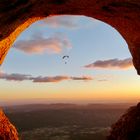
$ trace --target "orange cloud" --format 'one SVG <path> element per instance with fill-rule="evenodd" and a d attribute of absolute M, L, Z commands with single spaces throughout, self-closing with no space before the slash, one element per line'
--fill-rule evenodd
<path fill-rule="evenodd" d="M 86 65 L 86 66 L 83 67 L 88 68 L 93 68 L 94 69 L 95 68 L 108 69 L 112 68 L 111 69 L 119 68 L 117 69 L 126 69 L 132 67 L 133 67 L 132 59 L 131 58 L 127 58 L 122 60 L 116 59 L 102 60 L 95 61 L 94 63 Z"/>
<path fill-rule="evenodd" d="M 43 37 L 43 35 L 39 34 L 38 35 L 34 35 L 33 34 L 32 39 L 28 40 L 21 40 L 16 42 L 13 46 L 13 48 L 14 48 L 25 53 L 30 54 L 44 54 L 42 53 L 56 54 L 60 53 L 64 50 L 62 49 L 68 48 L 72 48 L 71 44 L 67 38 L 64 35 L 60 34 L 55 34 L 54 36 L 47 38 Z"/>

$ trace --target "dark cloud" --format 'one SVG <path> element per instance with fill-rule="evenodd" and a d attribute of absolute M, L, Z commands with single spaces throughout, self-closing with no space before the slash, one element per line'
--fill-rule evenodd
<path fill-rule="evenodd" d="M 30 80 L 32 80 L 34 82 L 45 82 L 43 83 L 52 82 L 59 82 L 64 80 L 68 80 L 70 78 L 66 76 L 58 76 L 50 77 L 46 77 L 38 76 L 40 77 L 30 78 Z"/>
<path fill-rule="evenodd" d="M 89 76 L 85 76 L 81 77 L 71 77 L 72 80 L 83 80 L 84 81 L 93 80 L 93 78 Z"/>
<path fill-rule="evenodd" d="M 60 82 L 66 80 L 79 80 L 84 81 L 93 80 L 93 78 L 88 76 L 78 77 L 62 76 L 44 76 L 44 77 L 42 76 L 34 77 L 30 75 L 18 74 L 12 74 L 0 73 L 0 79 L 2 79 L 10 81 L 20 81 L 29 80 L 35 83 L 43 83 L 56 82 Z"/>
<path fill-rule="evenodd" d="M 125 69 L 129 68 L 133 66 L 132 59 L 133 58 L 127 58 L 122 60 L 116 59 L 102 60 L 95 61 L 94 63 L 86 65 L 86 66 L 83 67 L 88 68 L 99 68 L 104 69 L 104 68 L 108 69 L 106 68 L 111 69 L 117 68 L 120 69 Z"/>
<path fill-rule="evenodd" d="M 45 82 L 43 83 L 48 82 L 58 82 L 66 80 L 79 80 L 84 81 L 93 80 L 93 78 L 88 76 L 76 77 L 62 76 L 47 77 L 44 77 L 40 76 L 35 78 L 29 78 L 34 81 L 32 82 Z"/>
<path fill-rule="evenodd" d="M 30 76 L 31 75 L 18 74 L 14 73 L 12 74 L 0 73 L 0 79 L 4 79 L 10 81 L 21 81 L 28 80 Z"/>
<path fill-rule="evenodd" d="M 53 53 L 57 54 L 62 52 L 64 50 L 62 49 L 67 49 L 72 47 L 70 42 L 63 34 L 59 33 L 57 33 L 51 37 L 47 38 L 43 37 L 44 36 L 40 33 L 38 34 L 33 34 L 32 38 L 29 40 L 20 40 L 16 42 L 13 46 L 13 48 L 14 48 L 28 54 L 40 54 L 44 53 L 55 54 Z"/>

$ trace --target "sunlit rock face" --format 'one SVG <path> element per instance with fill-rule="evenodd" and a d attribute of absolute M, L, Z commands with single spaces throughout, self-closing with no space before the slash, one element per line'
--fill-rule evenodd
<path fill-rule="evenodd" d="M 137 106 L 133 107 L 130 108 L 127 112 L 127 113 L 122 116 L 112 127 L 110 135 L 108 138 L 108 140 L 140 140 L 140 102 Z"/>
<path fill-rule="evenodd" d="M 134 66 L 136 67 L 138 74 L 140 74 L 140 0 L 85 0 L 0 0 L 0 63 L 1 65 L 9 49 L 19 34 L 35 21 L 42 19 L 48 16 L 57 15 L 66 15 L 64 14 L 73 15 L 83 15 L 95 18 L 105 22 L 109 24 L 113 27 L 117 29 L 124 38 L 128 44 L 129 48 L 130 51 L 133 57 Z"/>
<path fill-rule="evenodd" d="M 0 140 L 18 140 L 18 134 L 15 128 L 10 122 L 1 109 L 0 110 Z"/>

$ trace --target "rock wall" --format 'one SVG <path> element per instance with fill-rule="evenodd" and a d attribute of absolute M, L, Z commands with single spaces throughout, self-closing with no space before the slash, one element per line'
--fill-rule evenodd
<path fill-rule="evenodd" d="M 13 126 L 5 115 L 1 109 L 0 110 L 0 140 L 18 140 L 18 134 L 15 127 Z"/>
<path fill-rule="evenodd" d="M 123 37 L 126 41 L 133 58 L 133 62 L 138 74 L 140 74 L 140 0 L 0 0 L 0 64 L 2 64 L 5 57 L 8 51 L 19 34 L 34 22 L 38 20 L 42 19 L 48 16 L 59 15 L 83 15 L 91 17 L 98 19 L 107 23 L 116 29 Z M 132 140 L 127 138 L 126 134 L 131 130 L 131 134 L 137 137 L 137 130 L 135 131 L 136 127 L 131 127 L 134 129 L 128 129 L 126 125 L 130 123 L 127 119 L 127 116 L 123 116 L 113 127 L 111 133 L 110 140 Z M 13 125 L 11 125 L 9 121 L 5 116 L 1 110 L 0 112 L 0 140 L 17 140 L 17 134 L 16 130 Z M 132 115 L 130 118 L 131 124 L 136 125 L 133 117 L 133 113 L 137 113 L 135 109 L 131 109 L 134 111 L 130 111 Z M 139 119 L 137 118 L 134 117 L 135 119 Z M 119 133 L 121 137 L 119 137 Z M 132 139 L 135 140 L 135 138 Z M 131 135 L 130 136 L 131 139 Z"/>
<path fill-rule="evenodd" d="M 128 110 L 126 114 L 124 114 L 113 126 L 112 124 L 112 128 L 110 132 L 110 137 L 109 135 L 108 140 L 140 140 L 140 102 L 137 106 L 133 107 L 132 107 Z"/>
<path fill-rule="evenodd" d="M 137 70 L 138 74 L 140 74 L 140 0 L 0 0 L 0 63 L 1 65 L 9 49 L 19 34 L 35 21 L 42 19 L 48 16 L 59 15 L 83 15 L 95 18 L 105 22 L 109 24 L 117 30 L 124 38 L 128 44 L 130 52 L 131 52 L 133 59 L 134 65 Z"/>

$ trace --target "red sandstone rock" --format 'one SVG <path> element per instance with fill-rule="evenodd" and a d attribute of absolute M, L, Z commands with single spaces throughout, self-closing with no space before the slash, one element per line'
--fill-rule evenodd
<path fill-rule="evenodd" d="M 136 67 L 138 74 L 140 74 L 140 0 L 0 0 L 0 63 L 1 65 L 9 49 L 19 34 L 35 21 L 42 19 L 48 16 L 57 15 L 65 15 L 63 14 L 72 15 L 83 15 L 95 18 L 105 22 L 109 24 L 117 30 L 124 38 L 128 44 L 129 48 L 130 51 L 133 57 L 134 66 Z"/>
<path fill-rule="evenodd" d="M 110 137 L 109 135 L 108 140 L 140 140 L 140 102 L 138 105 L 130 108 L 127 112 L 128 113 L 126 113 L 113 125 L 112 126 L 111 132 L 110 133 Z"/>
<path fill-rule="evenodd" d="M 1 109 L 0 110 L 0 140 L 18 140 L 18 134 L 15 128 L 10 122 Z"/>
<path fill-rule="evenodd" d="M 133 58 L 134 65 L 137 70 L 138 74 L 140 74 L 140 0 L 0 0 L 0 63 L 1 65 L 9 49 L 19 34 L 35 21 L 42 19 L 48 16 L 57 15 L 83 15 L 95 18 L 105 22 L 109 24 L 117 30 L 121 34 L 128 44 L 128 46 Z M 17 140 L 17 132 L 13 125 L 9 121 L 5 116 L 1 110 L 0 112 L 0 140 Z"/>

